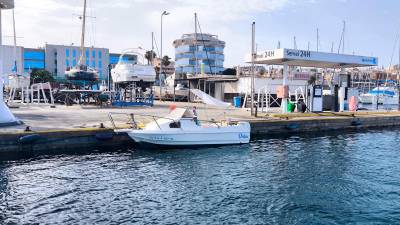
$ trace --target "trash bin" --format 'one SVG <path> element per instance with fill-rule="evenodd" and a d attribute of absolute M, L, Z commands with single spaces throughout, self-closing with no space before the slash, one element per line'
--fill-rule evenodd
<path fill-rule="evenodd" d="M 241 106 L 241 97 L 239 96 L 233 98 L 234 107 L 240 108 Z"/>
<path fill-rule="evenodd" d="M 288 102 L 287 107 L 287 111 L 290 112 L 294 112 L 295 108 L 295 104 L 293 103 Z"/>

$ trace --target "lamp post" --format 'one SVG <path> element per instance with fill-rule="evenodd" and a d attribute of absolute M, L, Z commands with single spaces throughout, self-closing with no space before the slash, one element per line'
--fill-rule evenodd
<path fill-rule="evenodd" d="M 160 94 L 160 100 L 162 100 L 162 86 L 161 79 L 162 71 L 163 61 L 162 63 L 163 55 L 163 23 L 163 16 L 165 15 L 169 15 L 170 13 L 166 11 L 162 11 L 164 12 L 161 15 L 161 30 L 160 35 L 161 33 L 160 42 L 160 67 L 159 78 Z"/>

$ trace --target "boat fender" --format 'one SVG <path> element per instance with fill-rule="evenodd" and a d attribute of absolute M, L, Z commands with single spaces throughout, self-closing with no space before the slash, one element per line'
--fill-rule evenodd
<path fill-rule="evenodd" d="M 297 123 L 293 123 L 286 125 L 286 127 L 285 128 L 289 130 L 295 130 L 299 128 L 299 124 Z"/>
<path fill-rule="evenodd" d="M 19 138 L 18 141 L 21 144 L 32 144 L 36 142 L 40 139 L 41 139 L 41 136 L 38 134 L 29 134 L 31 135 L 26 135 Z"/>
<path fill-rule="evenodd" d="M 362 125 L 362 123 L 358 117 L 357 120 L 353 120 L 351 123 L 352 126 L 358 126 Z"/>
<path fill-rule="evenodd" d="M 104 141 L 113 139 L 114 135 L 113 133 L 109 132 L 107 133 L 99 133 L 95 135 L 95 137 L 97 140 Z"/>

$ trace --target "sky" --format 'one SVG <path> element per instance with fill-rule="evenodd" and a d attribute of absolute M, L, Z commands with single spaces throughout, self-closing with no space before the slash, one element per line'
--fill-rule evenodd
<path fill-rule="evenodd" d="M 109 48 L 110 52 L 117 53 L 128 48 L 141 47 L 147 49 L 151 49 L 151 32 L 154 32 L 158 48 L 160 48 L 160 19 L 162 11 L 167 10 L 171 14 L 163 17 L 163 53 L 174 58 L 173 40 L 180 38 L 182 34 L 194 32 L 194 13 L 197 12 L 202 32 L 214 34 L 226 42 L 225 55 L 225 67 L 244 65 L 244 56 L 251 51 L 251 22 L 256 22 L 256 35 L 257 51 L 264 51 L 276 48 L 279 40 L 281 47 L 293 48 L 295 36 L 298 49 L 316 49 L 316 30 L 319 29 L 320 43 L 319 50 L 330 52 L 333 41 L 334 52 L 337 52 L 344 21 L 346 21 L 345 38 L 345 53 L 378 57 L 380 67 L 399 63 L 400 16 L 400 1 L 396 0 L 111 0 L 88 0 L 87 38 L 86 45 Z M 44 46 L 46 42 L 50 44 L 80 45 L 80 22 L 78 15 L 82 15 L 83 0 L 15 0 L 16 31 L 18 44 L 27 47 L 37 47 Z M 3 11 L 3 39 L 5 44 L 12 44 L 12 17 L 11 10 Z"/>

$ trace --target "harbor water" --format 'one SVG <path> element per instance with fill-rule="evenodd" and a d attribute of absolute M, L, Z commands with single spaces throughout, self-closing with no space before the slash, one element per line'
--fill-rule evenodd
<path fill-rule="evenodd" d="M 0 224 L 159 224 L 362 224 L 400 224 L 400 162 L 398 142 L 400 138 L 400 129 L 392 130 L 374 130 L 357 133 L 332 133 L 302 136 L 256 138 L 250 144 L 212 148 L 168 150 L 157 151 L 142 149 L 100 151 L 89 154 L 70 154 L 41 156 L 0 162 Z"/>

